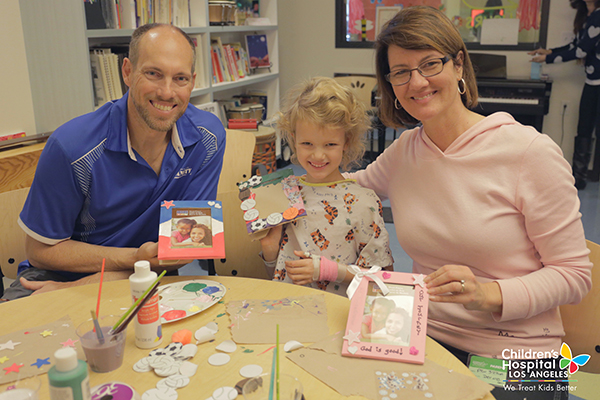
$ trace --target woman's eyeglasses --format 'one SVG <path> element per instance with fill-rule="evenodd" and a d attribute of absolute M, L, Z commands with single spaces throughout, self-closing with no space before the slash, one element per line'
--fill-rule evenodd
<path fill-rule="evenodd" d="M 448 55 L 444 57 L 432 59 L 425 61 L 415 68 L 409 69 L 399 69 L 391 72 L 385 76 L 386 80 L 394 86 L 399 86 L 407 84 L 410 80 L 412 76 L 412 71 L 417 71 L 424 77 L 431 77 L 440 74 L 443 70 L 445 64 L 452 58 Z"/>

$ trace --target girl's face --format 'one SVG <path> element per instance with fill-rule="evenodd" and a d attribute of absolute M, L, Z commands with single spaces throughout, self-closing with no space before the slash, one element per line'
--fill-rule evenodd
<path fill-rule="evenodd" d="M 196 242 L 197 243 L 201 242 L 204 238 L 205 237 L 205 233 L 204 229 L 200 227 L 196 227 L 191 230 L 190 237 L 192 242 Z"/>
<path fill-rule="evenodd" d="M 444 64 L 442 70 L 439 74 L 429 77 L 423 77 L 417 70 L 411 71 L 411 77 L 408 83 L 398 86 L 393 86 L 393 91 L 401 105 L 410 115 L 423 122 L 444 118 L 457 112 L 463 105 L 458 89 L 458 82 L 462 77 L 462 67 L 456 66 L 451 60 Z M 429 61 L 438 60 L 446 55 L 433 50 L 409 50 L 393 45 L 388 48 L 388 56 L 389 66 L 392 73 L 402 70 L 412 69 L 423 65 Z"/>
<path fill-rule="evenodd" d="M 391 313 L 387 316 L 386 323 L 386 330 L 387 334 L 393 335 L 397 335 L 402 329 L 404 325 L 404 320 L 402 315 L 395 313 Z"/>
<path fill-rule="evenodd" d="M 191 226 L 192 225 L 185 223 L 179 222 L 177 225 L 177 229 L 179 233 L 183 236 L 187 235 L 189 232 L 190 234 Z"/>
<path fill-rule="evenodd" d="M 295 137 L 296 155 L 300 165 L 307 171 L 306 181 L 312 183 L 328 183 L 336 181 L 343 180 L 342 176 L 339 169 L 346 146 L 345 133 L 343 129 L 330 127 L 320 127 L 312 122 L 300 121 L 296 125 Z"/>
<path fill-rule="evenodd" d="M 389 308 L 387 308 L 379 304 L 375 303 L 373 307 L 372 313 L 372 317 L 374 321 L 381 322 L 385 321 L 387 316 L 389 312 Z"/>

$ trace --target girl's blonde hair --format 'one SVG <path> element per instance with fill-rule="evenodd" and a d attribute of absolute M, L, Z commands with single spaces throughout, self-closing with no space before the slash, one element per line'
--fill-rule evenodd
<path fill-rule="evenodd" d="M 287 94 L 283 102 L 282 110 L 279 114 L 278 128 L 282 136 L 288 143 L 292 150 L 291 161 L 297 164 L 295 141 L 295 132 L 298 121 L 306 121 L 317 125 L 322 128 L 326 127 L 345 130 L 346 145 L 341 162 L 341 169 L 346 170 L 353 164 L 359 164 L 365 151 L 364 136 L 370 128 L 370 120 L 366 113 L 365 107 L 359 102 L 350 88 L 341 85 L 331 78 L 321 77 L 315 77 L 293 87 Z"/>

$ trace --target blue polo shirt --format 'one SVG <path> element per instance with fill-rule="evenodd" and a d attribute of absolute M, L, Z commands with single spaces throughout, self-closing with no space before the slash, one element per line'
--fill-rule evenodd
<path fill-rule="evenodd" d="M 78 117 L 59 127 L 50 137 L 40 157 L 32 186 L 19 219 L 19 224 L 29 236 L 43 243 L 52 245 L 68 239 L 99 245 L 121 247 L 139 247 L 145 242 L 158 240 L 160 203 L 164 200 L 215 200 L 225 147 L 225 131 L 219 119 L 212 114 L 198 109 L 190 104 L 174 128 L 171 143 L 167 146 L 159 176 L 130 146 L 127 128 L 127 94 L 120 99 L 106 104 L 95 112 Z"/>

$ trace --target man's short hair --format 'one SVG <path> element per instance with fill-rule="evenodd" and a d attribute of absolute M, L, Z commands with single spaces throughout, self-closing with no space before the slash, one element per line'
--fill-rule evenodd
<path fill-rule="evenodd" d="M 148 32 L 156 28 L 163 27 L 168 27 L 180 33 L 189 43 L 193 53 L 192 75 L 195 71 L 196 49 L 196 45 L 191 37 L 178 27 L 169 24 L 161 23 L 149 23 L 151 24 L 146 24 L 139 27 L 133 32 L 129 46 L 129 55 L 128 57 L 135 68 L 139 57 L 139 45 L 144 35 Z"/>

